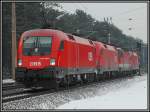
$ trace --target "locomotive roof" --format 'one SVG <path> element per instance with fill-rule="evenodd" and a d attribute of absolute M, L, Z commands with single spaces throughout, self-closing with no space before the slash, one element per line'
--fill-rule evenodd
<path fill-rule="evenodd" d="M 51 31 L 51 32 L 56 30 L 48 29 L 33 29 L 31 30 L 26 31 L 23 33 L 27 34 L 34 33 L 38 33 L 36 32 L 43 33 L 41 32 L 47 33 Z"/>
<path fill-rule="evenodd" d="M 96 44 L 97 42 L 99 46 L 100 45 L 102 47 L 111 51 L 116 51 L 116 47 L 111 45 L 106 44 L 98 41 L 94 41 Z"/>
<path fill-rule="evenodd" d="M 110 45 L 106 45 L 108 50 L 112 51 L 116 51 L 115 47 Z"/>
<path fill-rule="evenodd" d="M 94 41 L 94 43 L 96 43 L 102 46 L 104 46 L 104 43 L 103 43 L 99 41 Z"/>
<path fill-rule="evenodd" d="M 93 42 L 90 44 L 90 42 L 88 42 L 93 40 L 91 40 L 87 39 L 76 36 L 74 36 L 76 42 L 79 43 L 88 45 L 93 45 L 95 44 Z M 93 43 L 93 44 L 92 44 L 92 43 Z"/>
<path fill-rule="evenodd" d="M 34 30 L 29 30 L 24 32 L 23 35 L 27 36 L 25 35 L 36 34 L 44 34 L 57 35 L 62 35 L 63 33 L 63 32 L 59 30 L 49 29 L 32 29 Z M 60 38 L 64 38 L 64 36 L 60 36 Z"/>
<path fill-rule="evenodd" d="M 93 40 L 91 40 L 80 37 L 67 33 L 64 32 L 59 30 L 49 29 L 32 29 L 34 30 L 29 30 L 24 32 L 23 35 L 23 36 L 27 36 L 31 34 L 36 34 L 34 35 L 38 34 L 43 35 L 41 34 L 46 34 L 55 35 L 59 36 L 60 39 L 62 39 L 66 40 L 71 41 L 68 36 L 69 35 L 73 36 L 75 42 L 81 44 L 92 46 L 94 45 L 94 42 L 91 43 L 89 42 Z"/>
<path fill-rule="evenodd" d="M 76 43 L 79 43 L 92 46 L 94 45 L 94 43 L 98 43 L 100 45 L 105 47 L 105 48 L 113 51 L 116 50 L 115 48 L 116 48 L 115 46 L 106 44 L 102 42 L 96 41 L 94 41 L 80 37 L 67 33 L 64 32 L 59 30 L 51 29 L 32 29 L 34 30 L 29 30 L 24 32 L 23 35 L 26 36 L 32 34 L 45 34 L 58 35 L 60 39 L 69 40 L 70 40 L 68 37 L 68 35 L 72 35 L 75 40 Z M 117 47 L 118 50 L 119 49 L 120 49 L 124 51 L 125 52 L 122 48 Z M 90 41 L 93 43 L 93 44 L 90 43 Z M 129 52 L 128 50 L 127 52 Z"/>
<path fill-rule="evenodd" d="M 132 53 L 134 54 L 132 55 L 137 56 L 137 53 L 135 52 Z"/>

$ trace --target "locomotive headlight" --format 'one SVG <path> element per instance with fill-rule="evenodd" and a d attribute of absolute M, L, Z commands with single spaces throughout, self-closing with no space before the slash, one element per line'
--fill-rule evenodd
<path fill-rule="evenodd" d="M 18 61 L 18 65 L 21 66 L 22 64 L 22 60 L 20 58 Z"/>
<path fill-rule="evenodd" d="M 50 59 L 50 65 L 55 65 L 55 59 Z"/>

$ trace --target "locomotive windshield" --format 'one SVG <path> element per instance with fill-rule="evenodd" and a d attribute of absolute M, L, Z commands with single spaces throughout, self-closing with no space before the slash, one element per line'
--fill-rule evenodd
<path fill-rule="evenodd" d="M 51 46 L 52 42 L 51 37 L 43 37 L 39 36 L 41 37 L 33 36 L 32 37 L 28 37 L 24 38 L 23 43 L 23 54 L 26 55 L 30 56 L 33 55 L 48 55 L 50 54 Z"/>

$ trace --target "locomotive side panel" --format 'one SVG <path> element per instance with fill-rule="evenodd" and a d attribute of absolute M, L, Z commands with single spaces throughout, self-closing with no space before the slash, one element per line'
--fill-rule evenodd
<path fill-rule="evenodd" d="M 63 48 L 59 48 L 58 51 L 58 67 L 65 68 L 67 68 L 68 64 L 67 65 L 68 61 L 68 57 L 67 53 L 68 53 L 67 41 L 63 41 L 65 40 L 61 41 L 63 42 Z M 61 43 L 60 42 L 60 44 L 61 44 Z"/>
<path fill-rule="evenodd" d="M 132 70 L 135 70 L 139 69 L 139 65 L 138 58 L 137 54 L 134 52 L 133 51 L 130 57 L 130 62 Z"/>
<path fill-rule="evenodd" d="M 95 42 L 96 48 L 96 56 L 97 66 L 99 74 L 101 74 L 106 70 L 107 64 L 107 55 L 105 55 L 106 51 L 104 46 L 103 43 L 99 42 Z"/>
<path fill-rule="evenodd" d="M 94 81 L 97 77 L 97 73 L 102 75 L 98 76 L 106 77 L 118 73 L 117 71 L 122 74 L 129 73 L 136 73 L 139 68 L 139 62 L 137 54 L 132 52 L 124 52 L 122 53 L 115 48 L 115 47 L 98 42 L 90 41 L 92 40 L 82 38 L 56 30 L 46 29 L 37 29 L 35 30 L 31 30 L 24 33 L 21 37 L 19 41 L 17 56 L 17 76 L 24 81 L 25 84 L 29 84 L 29 82 L 32 87 L 32 82 L 36 79 L 35 83 L 40 85 L 39 81 L 48 82 L 53 82 L 58 84 L 62 82 L 66 84 L 70 83 L 72 81 L 78 82 L 83 80 L 88 82 L 93 80 Z M 50 84 L 45 84 L 48 86 Z"/>
<path fill-rule="evenodd" d="M 108 45 L 107 45 L 107 49 L 108 55 L 109 60 L 107 60 L 108 62 L 109 67 L 111 71 L 117 71 L 118 69 L 118 60 L 117 55 L 118 57 L 116 49 L 112 46 Z"/>
<path fill-rule="evenodd" d="M 123 56 L 124 62 L 123 64 L 124 66 L 123 65 L 124 69 L 123 67 L 124 71 L 127 71 L 131 69 L 130 66 L 131 68 L 130 60 L 130 56 L 129 52 L 126 51 Z"/>
<path fill-rule="evenodd" d="M 79 43 L 79 67 L 82 68 L 94 68 L 95 66 L 95 54 L 94 47 L 84 45 L 80 45 Z"/>

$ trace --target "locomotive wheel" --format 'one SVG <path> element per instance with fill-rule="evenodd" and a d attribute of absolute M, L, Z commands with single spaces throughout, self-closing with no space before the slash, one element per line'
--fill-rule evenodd
<path fill-rule="evenodd" d="M 15 82 L 23 82 L 23 79 L 19 78 L 14 79 L 17 81 Z"/>
<path fill-rule="evenodd" d="M 141 76 L 140 70 L 137 70 L 137 75 L 140 76 Z"/>
<path fill-rule="evenodd" d="M 111 72 L 108 72 L 108 78 L 110 81 L 111 77 Z"/>
<path fill-rule="evenodd" d="M 69 76 L 67 74 L 62 80 L 60 83 L 60 86 L 65 87 L 67 90 L 69 88 L 70 80 L 69 81 Z"/>
<path fill-rule="evenodd" d="M 82 83 L 86 83 L 86 74 L 82 74 L 81 77 Z"/>
<path fill-rule="evenodd" d="M 24 84 L 26 88 L 31 88 L 32 85 L 30 81 L 25 81 Z"/>
<path fill-rule="evenodd" d="M 59 83 L 56 82 L 55 86 L 55 90 L 58 91 L 59 89 Z"/>
<path fill-rule="evenodd" d="M 98 82 L 98 78 L 97 74 L 94 74 L 94 82 Z"/>
<path fill-rule="evenodd" d="M 66 79 L 64 78 L 63 77 L 60 83 L 60 86 L 63 87 L 65 87 L 66 83 Z"/>
<path fill-rule="evenodd" d="M 26 77 L 24 77 L 23 84 L 24 84 L 26 88 L 30 88 L 31 87 L 31 83 L 30 85 L 31 81 Z"/>

